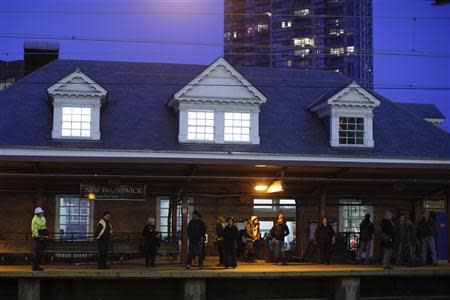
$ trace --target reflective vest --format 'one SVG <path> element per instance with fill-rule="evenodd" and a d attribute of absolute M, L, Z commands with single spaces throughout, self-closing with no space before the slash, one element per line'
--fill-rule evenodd
<path fill-rule="evenodd" d="M 101 237 L 104 233 L 106 229 L 106 222 L 103 218 L 97 223 L 102 226 L 102 229 L 97 237 L 97 239 L 100 239 Z M 112 236 L 112 226 L 110 222 L 110 233 Z"/>
<path fill-rule="evenodd" d="M 35 215 L 32 220 L 31 225 L 32 237 L 35 238 L 39 237 L 39 232 L 37 232 L 41 229 L 45 229 L 46 227 L 46 220 L 44 216 L 40 217 L 36 215 Z"/>

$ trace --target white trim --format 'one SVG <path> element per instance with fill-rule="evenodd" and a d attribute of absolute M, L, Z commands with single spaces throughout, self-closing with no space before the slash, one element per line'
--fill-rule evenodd
<path fill-rule="evenodd" d="M 77 198 L 81 200 L 83 199 L 86 200 L 86 199 L 80 197 L 80 195 L 70 194 L 56 194 L 54 200 L 55 198 L 55 212 L 54 219 L 55 229 L 55 233 L 59 233 L 60 221 L 60 198 L 63 197 L 73 198 Z M 94 205 L 95 201 L 89 201 L 89 222 L 88 233 L 93 233 L 96 225 L 94 225 L 95 219 L 94 213 L 95 213 L 94 209 Z"/>
<path fill-rule="evenodd" d="M 219 160 L 224 160 L 237 161 L 241 160 L 262 161 L 297 162 L 347 163 L 362 163 L 375 164 L 379 163 L 386 164 L 411 164 L 424 165 L 428 164 L 439 165 L 450 165 L 450 158 L 439 158 L 435 159 L 429 158 L 395 158 L 391 157 L 379 158 L 375 158 L 355 156 L 296 155 L 246 152 L 230 152 L 196 151 L 168 151 L 134 150 L 88 149 L 35 149 L 13 148 L 0 148 L 0 160 L 4 157 L 39 157 L 82 158 L 119 158 L 180 159 Z"/>
<path fill-rule="evenodd" d="M 438 125 L 445 121 L 445 119 L 441 118 L 425 118 L 423 119 L 435 125 Z"/>

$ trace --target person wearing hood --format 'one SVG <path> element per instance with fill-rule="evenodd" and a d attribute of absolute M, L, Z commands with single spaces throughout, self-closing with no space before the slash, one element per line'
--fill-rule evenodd
<path fill-rule="evenodd" d="M 286 263 L 284 257 L 284 241 L 285 237 L 289 235 L 289 229 L 286 223 L 284 215 L 282 213 L 278 214 L 276 223 L 270 231 L 270 236 L 272 239 L 272 243 L 274 251 L 274 258 L 277 263 L 285 265 Z"/>
<path fill-rule="evenodd" d="M 224 241 L 223 233 L 225 225 L 225 222 L 223 217 L 219 216 L 217 219 L 217 221 L 215 229 L 215 243 L 218 251 L 219 257 L 219 263 L 215 266 L 223 266 L 224 264 Z"/>
<path fill-rule="evenodd" d="M 32 220 L 31 225 L 32 237 L 34 238 L 35 242 L 34 257 L 32 269 L 34 271 L 43 271 L 43 268 L 41 267 L 42 259 L 43 258 L 46 246 L 46 241 L 48 238 L 48 230 L 46 224 L 46 219 L 44 216 L 44 211 L 41 207 L 37 207 L 34 211 L 34 216 Z"/>
<path fill-rule="evenodd" d="M 97 241 L 98 251 L 98 269 L 110 269 L 107 265 L 108 256 L 110 243 L 112 236 L 112 230 L 111 217 L 109 212 L 105 211 L 102 218 L 101 218 L 96 227 L 94 235 Z"/>
<path fill-rule="evenodd" d="M 151 217 L 147 219 L 147 223 L 144 228 L 142 232 L 142 236 L 144 237 L 144 247 L 143 247 L 145 259 L 145 263 L 146 267 L 156 267 L 155 263 L 155 259 L 157 252 L 157 250 L 160 245 L 160 234 L 155 225 L 155 218 Z"/>
<path fill-rule="evenodd" d="M 248 262 L 252 262 L 255 258 L 259 258 L 259 252 L 261 236 L 259 218 L 256 216 L 251 216 L 250 220 L 248 221 L 247 222 L 245 230 L 246 230 L 246 254 L 245 256 Z"/>
<path fill-rule="evenodd" d="M 331 260 L 331 250 L 332 240 L 335 234 L 334 230 L 328 221 L 328 217 L 324 216 L 321 223 L 317 227 L 315 233 L 315 238 L 314 236 L 315 241 L 319 243 L 320 251 L 320 263 L 325 264 L 330 264 Z"/>
<path fill-rule="evenodd" d="M 195 210 L 192 215 L 192 219 L 189 223 L 187 229 L 188 238 L 189 242 L 189 248 L 186 268 L 191 270 L 192 266 L 192 260 L 197 257 L 199 268 L 203 270 L 204 250 L 204 243 L 205 239 L 206 229 L 205 223 L 201 219 L 201 215 Z"/>

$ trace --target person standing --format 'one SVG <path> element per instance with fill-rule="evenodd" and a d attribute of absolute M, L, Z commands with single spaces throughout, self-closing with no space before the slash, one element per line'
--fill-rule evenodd
<path fill-rule="evenodd" d="M 383 251 L 383 269 L 392 269 L 391 263 L 391 259 L 393 252 L 394 244 L 394 240 L 395 234 L 394 225 L 392 221 L 392 212 L 387 211 L 384 218 L 381 223 L 381 231 L 380 236 L 381 244 Z"/>
<path fill-rule="evenodd" d="M 427 256 L 429 252 L 431 256 L 432 264 L 436 266 L 437 264 L 436 241 L 437 232 L 436 225 L 435 221 L 430 217 L 430 212 L 424 212 L 422 220 L 419 222 L 417 230 L 418 230 L 418 235 L 420 239 L 421 247 L 421 264 L 424 265 L 427 263 Z"/>
<path fill-rule="evenodd" d="M 401 266 L 404 262 L 404 256 L 406 248 L 407 242 L 407 228 L 406 217 L 402 214 L 399 219 L 399 222 L 395 229 L 396 229 L 396 235 L 395 239 L 397 243 L 396 256 L 396 264 Z"/>
<path fill-rule="evenodd" d="M 246 247 L 245 256 L 247 261 L 250 262 L 254 261 L 255 258 L 259 258 L 259 250 L 261 237 L 260 228 L 259 218 L 256 216 L 251 216 L 250 220 L 247 222 L 245 230 L 246 230 Z"/>
<path fill-rule="evenodd" d="M 286 223 L 284 215 L 282 213 L 278 214 L 276 223 L 270 231 L 270 236 L 272 239 L 272 243 L 274 251 L 274 257 L 276 262 L 284 265 L 286 264 L 284 256 L 284 241 L 285 237 L 289 235 L 289 229 Z"/>
<path fill-rule="evenodd" d="M 320 264 L 330 264 L 331 260 L 331 250 L 332 240 L 335 234 L 334 230 L 331 225 L 330 225 L 326 216 L 324 216 L 321 223 L 317 227 L 315 233 L 315 241 L 319 243 L 320 251 Z"/>
<path fill-rule="evenodd" d="M 112 236 L 112 230 L 111 217 L 109 212 L 105 211 L 102 218 L 100 219 L 98 223 L 94 234 L 97 241 L 98 251 L 98 269 L 110 269 L 107 265 L 108 256 L 110 243 Z"/>
<path fill-rule="evenodd" d="M 41 207 L 37 207 L 34 211 L 34 216 L 32 220 L 31 225 L 32 237 L 34 238 L 35 242 L 34 257 L 32 269 L 34 271 L 43 271 L 41 265 L 45 250 L 46 246 L 46 241 L 48 238 L 48 230 L 46 224 L 46 219 L 44 216 L 44 212 Z"/>
<path fill-rule="evenodd" d="M 223 217 L 219 216 L 217 219 L 217 221 L 215 229 L 215 241 L 219 256 L 219 263 L 215 266 L 223 266 L 224 264 L 224 250 L 223 231 L 225 226 L 225 222 Z"/>
<path fill-rule="evenodd" d="M 192 260 L 197 257 L 199 268 L 203 269 L 204 252 L 203 254 L 204 247 L 204 240 L 206 232 L 206 227 L 204 223 L 201 219 L 201 215 L 195 210 L 192 215 L 192 219 L 189 223 L 187 229 L 188 238 L 189 242 L 189 249 L 186 268 L 191 269 L 192 267 Z"/>
<path fill-rule="evenodd" d="M 238 232 L 238 228 L 234 225 L 234 221 L 231 217 L 227 219 L 226 224 L 223 230 L 224 255 L 224 264 L 225 268 L 230 268 L 228 267 L 237 268 L 237 252 Z"/>
<path fill-rule="evenodd" d="M 409 217 L 406 223 L 407 224 L 406 231 L 406 245 L 408 257 L 408 260 L 409 266 L 415 266 L 416 264 L 416 248 L 418 243 L 417 238 L 417 233 L 416 226 L 412 222 L 410 218 Z"/>
<path fill-rule="evenodd" d="M 361 262 L 363 258 L 362 256 L 364 255 L 364 263 L 367 264 L 369 263 L 370 252 L 371 250 L 374 231 L 374 225 L 371 221 L 370 218 L 371 218 L 370 214 L 366 214 L 364 219 L 360 224 L 360 235 L 358 253 L 358 258 Z"/>
<path fill-rule="evenodd" d="M 156 228 L 155 223 L 155 218 L 151 217 L 147 219 L 147 223 L 142 232 L 142 236 L 144 237 L 144 247 L 145 266 L 147 267 L 151 266 L 152 267 L 156 267 L 155 263 L 155 259 L 157 252 L 158 247 L 159 249 L 160 243 L 160 234 Z"/>

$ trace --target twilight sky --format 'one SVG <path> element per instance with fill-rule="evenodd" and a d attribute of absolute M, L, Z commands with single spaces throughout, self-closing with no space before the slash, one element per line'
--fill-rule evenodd
<path fill-rule="evenodd" d="M 23 59 L 23 41 L 41 37 L 60 42 L 60 57 L 64 59 L 84 59 L 190 63 L 208 64 L 223 53 L 223 0 L 33 0 L 0 0 L 0 60 Z M 396 86 L 411 85 L 421 87 L 447 88 L 446 90 L 438 89 L 375 89 L 381 94 L 395 101 L 435 103 L 439 108 L 450 119 L 450 6 L 433 6 L 429 0 L 373 0 L 374 28 L 374 52 L 384 51 L 404 53 L 409 55 L 387 55 L 375 54 L 374 59 L 374 86 L 387 85 Z M 450 132 L 450 120 L 448 120 L 441 126 Z M 441 57 L 423 57 L 426 53 Z M 419 56 L 411 56 L 413 48 Z M 412 17 L 417 17 L 414 27 Z"/>

